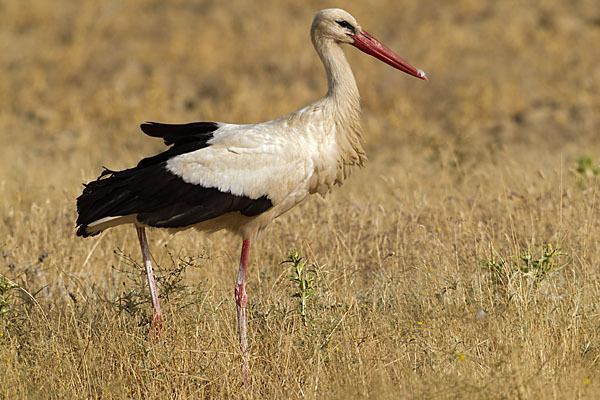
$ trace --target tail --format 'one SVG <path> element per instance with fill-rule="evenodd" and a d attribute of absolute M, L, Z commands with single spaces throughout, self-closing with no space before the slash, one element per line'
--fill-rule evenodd
<path fill-rule="evenodd" d="M 129 182 L 134 174 L 133 169 L 121 171 L 112 171 L 105 168 L 101 175 L 96 180 L 84 185 L 83 193 L 77 199 L 77 208 L 78 216 L 76 221 L 77 231 L 77 236 L 81 236 L 85 237 L 97 235 L 104 229 L 110 226 L 114 226 L 128 222 L 132 222 L 132 218 L 124 218 L 136 213 L 136 210 L 131 206 L 132 194 L 128 189 Z"/>

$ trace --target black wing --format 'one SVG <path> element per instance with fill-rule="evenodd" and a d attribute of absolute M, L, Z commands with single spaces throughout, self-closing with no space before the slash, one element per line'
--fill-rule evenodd
<path fill-rule="evenodd" d="M 219 128 L 220 124 L 213 122 L 197 122 L 185 124 L 168 124 L 152 122 L 148 122 L 140 125 L 141 130 L 149 136 L 163 138 L 164 142 L 167 146 L 174 145 L 166 151 L 151 157 L 143 159 L 139 162 L 138 167 L 143 167 L 158 163 L 163 162 L 174 156 L 194 151 L 209 146 L 208 142 L 213 136 L 215 131 Z"/>
<path fill-rule="evenodd" d="M 255 199 L 189 183 L 166 169 L 167 160 L 174 156 L 210 146 L 207 142 L 219 125 L 214 123 L 199 122 L 185 125 L 173 125 L 153 123 L 142 124 L 142 130 L 150 136 L 164 138 L 165 143 L 174 145 L 164 152 L 141 160 L 136 167 L 120 171 L 105 170 L 98 179 L 87 184 L 81 196 L 77 197 L 77 236 L 88 236 L 87 227 L 90 223 L 108 217 L 115 217 L 136 214 L 139 222 L 156 227 L 181 228 L 214 218 L 227 213 L 237 211 L 246 216 L 256 216 L 272 207 L 272 201 L 265 196 Z"/>
<path fill-rule="evenodd" d="M 163 138 L 166 145 L 177 144 L 206 140 L 210 139 L 212 136 L 212 132 L 218 129 L 220 125 L 214 122 L 196 122 L 185 124 L 168 124 L 152 122 L 148 122 L 140 125 L 142 131 L 149 136 Z"/>
<path fill-rule="evenodd" d="M 137 214 L 137 221 L 150 226 L 168 228 L 181 228 L 214 218 L 227 213 L 237 211 L 246 216 L 256 216 L 272 207 L 272 202 L 265 196 L 255 199 L 220 191 L 216 188 L 208 188 L 185 182 L 182 178 L 166 170 L 166 162 L 141 168 L 137 167 L 122 171 L 105 170 L 97 180 L 87 184 L 81 196 L 77 200 L 77 236 L 89 236 L 87 229 L 88 224 L 106 217 L 121 216 Z"/>

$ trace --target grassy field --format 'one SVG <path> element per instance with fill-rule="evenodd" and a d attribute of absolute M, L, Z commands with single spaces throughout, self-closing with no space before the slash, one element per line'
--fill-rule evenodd
<path fill-rule="evenodd" d="M 249 123 L 279 117 L 321 97 L 326 92 L 325 74 L 308 36 L 313 13 L 336 3 L 231 0 L 226 7 L 217 1 L 82 1 L 0 0 L 0 350 L 0 399 L 88 398 L 177 399 L 194 398 L 375 398 L 556 399 L 597 398 L 600 394 L 600 13 L 597 0 L 561 1 L 348 1 L 343 6 L 370 32 L 412 64 L 428 72 L 428 83 L 409 77 L 349 47 L 346 51 L 361 91 L 368 164 L 325 198 L 313 197 L 273 223 L 251 250 L 248 284 L 251 386 L 242 386 L 233 294 L 241 242 L 223 232 L 209 236 L 189 231 L 172 236 L 160 230 L 149 230 L 166 316 L 166 330 L 160 340 L 148 341 L 146 319 L 152 310 L 139 264 L 142 258 L 132 226 L 118 227 L 92 239 L 75 238 L 75 201 L 84 183 L 96 177 L 103 167 L 122 169 L 163 148 L 161 141 L 143 136 L 137 125 L 143 121 L 184 122 L 204 120 Z M 294 248 L 306 262 L 304 277 L 314 287 L 302 319 L 290 263 L 282 263 Z"/>

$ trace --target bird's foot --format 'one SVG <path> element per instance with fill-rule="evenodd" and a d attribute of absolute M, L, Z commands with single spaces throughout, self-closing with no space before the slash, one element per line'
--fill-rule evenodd
<path fill-rule="evenodd" d="M 162 331 L 163 327 L 162 316 L 161 314 L 154 314 L 151 321 L 150 326 L 150 333 L 155 333 L 153 334 L 159 335 Z"/>
<path fill-rule="evenodd" d="M 149 317 L 142 322 L 140 326 L 146 325 L 150 325 L 147 338 L 150 341 L 154 340 L 160 337 L 163 327 L 162 314 L 154 313 L 152 317 Z"/>

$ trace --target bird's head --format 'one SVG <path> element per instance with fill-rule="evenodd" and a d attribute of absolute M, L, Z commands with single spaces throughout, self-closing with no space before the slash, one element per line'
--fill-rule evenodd
<path fill-rule="evenodd" d="M 427 81 L 426 74 L 421 70 L 414 67 L 409 64 L 367 32 L 362 29 L 354 17 L 344 10 L 334 8 L 321 10 L 316 14 L 311 27 L 311 36 L 314 43 L 326 40 L 332 40 L 338 43 L 344 43 L 352 45 L 364 52 L 379 59 L 387 64 L 408 74 Z"/>

